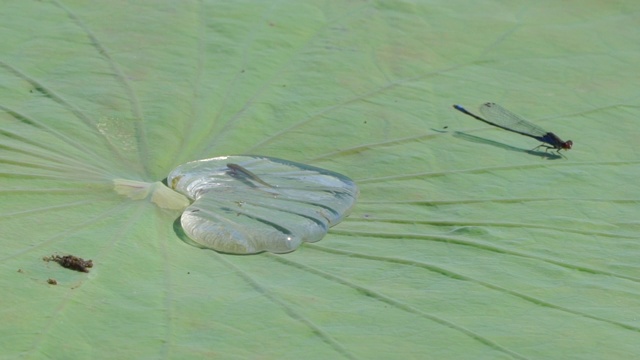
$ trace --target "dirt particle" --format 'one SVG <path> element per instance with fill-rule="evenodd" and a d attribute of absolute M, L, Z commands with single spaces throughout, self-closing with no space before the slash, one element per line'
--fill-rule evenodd
<path fill-rule="evenodd" d="M 53 260 L 65 268 L 77 271 L 89 273 L 89 268 L 93 268 L 93 264 L 92 260 L 85 260 L 79 257 L 71 255 L 60 256 L 58 255 L 53 255 L 48 257 L 44 257 L 43 260 L 48 262 Z"/>
<path fill-rule="evenodd" d="M 50 277 L 47 281 L 48 284 L 53 285 L 57 285 L 58 283 L 56 279 L 51 278 Z"/>

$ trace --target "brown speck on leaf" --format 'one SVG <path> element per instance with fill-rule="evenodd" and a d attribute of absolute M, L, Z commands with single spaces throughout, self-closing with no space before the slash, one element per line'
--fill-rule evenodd
<path fill-rule="evenodd" d="M 56 282 L 58 281 L 52 278 L 49 278 L 47 281 L 48 284 L 53 285 L 57 285 L 58 283 Z"/>
<path fill-rule="evenodd" d="M 17 272 L 19 273 L 23 273 L 25 272 L 21 269 L 18 269 Z"/>
<path fill-rule="evenodd" d="M 93 268 L 93 264 L 92 260 L 85 260 L 79 257 L 71 255 L 60 256 L 58 255 L 51 255 L 53 256 L 43 258 L 44 261 L 54 261 L 66 268 L 77 271 L 89 273 L 89 268 Z"/>

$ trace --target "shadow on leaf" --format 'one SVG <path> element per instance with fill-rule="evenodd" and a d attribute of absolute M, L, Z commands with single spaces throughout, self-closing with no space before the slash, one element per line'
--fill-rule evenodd
<path fill-rule="evenodd" d="M 543 158 L 550 160 L 555 160 L 560 159 L 564 156 L 543 151 L 539 151 L 519 148 L 508 145 L 491 140 L 479 137 L 456 131 L 454 131 L 452 136 L 468 141 L 488 145 L 500 148 L 505 150 L 518 152 L 525 153 Z"/>

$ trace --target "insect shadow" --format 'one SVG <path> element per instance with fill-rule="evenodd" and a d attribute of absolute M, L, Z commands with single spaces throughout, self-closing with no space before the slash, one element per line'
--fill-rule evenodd
<path fill-rule="evenodd" d="M 484 138 L 471 135 L 458 131 L 454 131 L 452 136 L 471 142 L 494 146 L 505 150 L 517 152 L 525 153 L 547 159 L 548 160 L 556 160 L 564 158 L 560 155 L 543 151 L 534 150 L 530 149 L 525 149 L 512 146 Z"/>

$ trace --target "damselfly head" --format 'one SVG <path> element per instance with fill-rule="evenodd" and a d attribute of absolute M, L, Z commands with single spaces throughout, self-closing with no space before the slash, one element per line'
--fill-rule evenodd
<path fill-rule="evenodd" d="M 562 144 L 562 149 L 568 150 L 572 148 L 573 142 L 570 140 L 567 141 Z"/>

